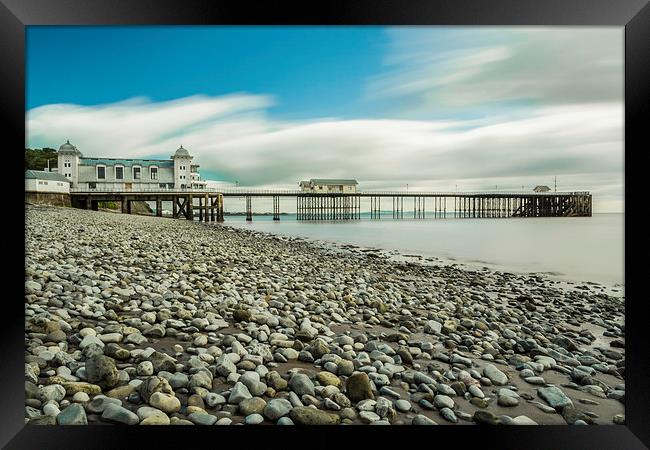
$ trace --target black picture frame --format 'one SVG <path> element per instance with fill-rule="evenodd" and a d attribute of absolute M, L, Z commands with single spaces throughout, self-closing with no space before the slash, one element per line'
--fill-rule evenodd
<path fill-rule="evenodd" d="M 0 444 L 7 448 L 124 448 L 134 446 L 137 437 L 158 446 L 172 443 L 176 446 L 223 445 L 225 439 L 236 439 L 225 445 L 251 445 L 252 440 L 267 445 L 275 442 L 284 445 L 340 445 L 355 437 L 363 440 L 365 445 L 380 445 L 387 439 L 395 438 L 407 445 L 442 445 L 443 437 L 450 440 L 446 445 L 468 444 L 500 448 L 579 448 L 592 449 L 609 448 L 634 449 L 650 447 L 650 375 L 644 307 L 645 297 L 634 295 L 634 290 L 642 288 L 636 276 L 626 276 L 626 400 L 626 426 L 448 427 L 341 427 L 326 430 L 285 427 L 256 427 L 253 432 L 247 427 L 188 427 L 180 429 L 173 427 L 37 427 L 24 425 L 24 321 L 24 311 L 19 299 L 24 296 L 24 269 L 18 261 L 24 261 L 24 248 L 19 237 L 12 238 L 13 226 L 18 236 L 24 236 L 23 201 L 19 191 L 22 184 L 23 163 L 17 152 L 25 142 L 25 27 L 31 25 L 269 24 L 398 25 L 545 25 L 616 26 L 625 27 L 625 168 L 631 168 L 628 158 L 632 152 L 642 153 L 648 145 L 641 147 L 648 118 L 649 101 L 650 7 L 647 0 L 463 0 L 449 1 L 415 0 L 359 0 L 293 3 L 276 1 L 168 0 L 0 0 L 0 81 L 2 125 L 7 157 L 5 173 L 16 177 L 15 182 L 7 180 L 2 202 L 8 231 L 3 234 L 5 243 L 15 244 L 4 259 L 11 262 L 4 269 L 5 294 L 0 317 L 1 350 L 0 377 L 1 397 Z M 635 179 L 629 175 L 625 179 L 625 209 L 632 207 Z M 626 275 L 633 270 L 628 251 L 630 221 L 625 221 Z M 199 443 L 198 433 L 205 441 Z"/>

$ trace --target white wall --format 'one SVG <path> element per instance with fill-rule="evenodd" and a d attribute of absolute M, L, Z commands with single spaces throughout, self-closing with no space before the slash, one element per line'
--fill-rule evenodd
<path fill-rule="evenodd" d="M 188 157 L 178 157 L 178 156 L 174 158 L 174 178 L 175 188 L 180 188 L 181 184 L 188 186 L 192 184 L 191 175 L 191 170 L 192 158 Z M 185 168 L 181 171 L 181 167 Z M 181 178 L 182 175 L 185 178 Z"/>
<path fill-rule="evenodd" d="M 62 174 L 71 180 L 73 186 L 76 186 L 79 181 L 79 159 L 77 155 L 73 154 L 64 154 L 58 153 L 58 173 Z M 66 163 L 70 163 L 71 167 L 65 167 Z M 66 176 L 67 173 L 71 176 Z"/>
<path fill-rule="evenodd" d="M 137 180 L 133 180 L 133 171 L 131 166 L 124 166 L 123 175 L 123 179 L 120 180 L 115 178 L 115 166 L 110 165 L 106 166 L 106 178 L 103 180 L 97 180 L 97 172 L 96 165 L 81 165 L 79 168 L 79 187 L 88 187 L 88 183 L 92 182 L 96 183 L 96 188 L 101 189 L 102 187 L 114 190 L 119 189 L 123 189 L 125 183 L 131 183 L 134 190 L 141 187 L 148 189 L 158 188 L 160 183 L 168 184 L 169 183 L 174 183 L 173 169 L 169 167 L 158 167 L 158 179 L 151 180 L 150 170 L 148 166 L 139 166 L 141 170 L 141 177 Z"/>
<path fill-rule="evenodd" d="M 318 193 L 356 193 L 356 185 L 314 185 L 313 192 Z"/>
<path fill-rule="evenodd" d="M 48 180 L 26 179 L 25 182 L 25 190 L 33 192 L 46 192 L 65 193 L 69 193 L 70 184 L 66 182 L 60 181 Z"/>

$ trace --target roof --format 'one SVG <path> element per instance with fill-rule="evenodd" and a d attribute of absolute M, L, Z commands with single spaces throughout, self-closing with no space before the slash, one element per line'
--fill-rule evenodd
<path fill-rule="evenodd" d="M 73 153 L 78 155 L 81 156 L 81 152 L 73 145 L 67 139 L 66 143 L 62 144 L 59 149 L 59 152 L 66 153 Z"/>
<path fill-rule="evenodd" d="M 309 181 L 301 181 L 299 184 L 299 186 L 308 186 L 310 184 Z"/>
<path fill-rule="evenodd" d="M 191 157 L 187 149 L 183 148 L 182 144 L 176 151 L 174 155 L 170 158 L 174 159 L 176 157 Z"/>
<path fill-rule="evenodd" d="M 58 181 L 62 182 L 64 181 L 70 183 L 69 179 L 58 173 L 48 172 L 44 171 L 28 170 L 25 173 L 25 179 L 34 179 L 45 180 Z"/>
<path fill-rule="evenodd" d="M 534 188 L 534 191 L 541 190 L 550 190 L 550 187 L 549 187 L 545 185 L 539 185 Z"/>
<path fill-rule="evenodd" d="M 314 184 L 321 185 L 358 185 L 357 181 L 353 179 L 310 179 L 310 182 Z"/>
<path fill-rule="evenodd" d="M 172 167 L 173 167 L 173 161 L 171 160 L 138 159 L 129 159 L 107 158 L 95 158 L 89 157 L 87 158 L 80 158 L 79 163 L 81 165 L 95 165 L 100 164 L 109 165 L 122 165 L 127 167 L 136 166 L 134 165 L 143 166 Z"/>

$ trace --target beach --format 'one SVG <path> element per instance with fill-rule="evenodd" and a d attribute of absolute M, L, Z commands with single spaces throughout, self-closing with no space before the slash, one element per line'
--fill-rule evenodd
<path fill-rule="evenodd" d="M 392 424 L 442 425 L 623 424 L 625 395 L 624 298 L 621 287 L 614 291 L 594 283 L 568 283 L 551 277 L 456 264 L 425 255 L 411 256 L 354 245 L 334 244 L 214 224 L 46 206 L 26 206 L 25 351 L 25 421 L 29 424 L 167 424 L 190 425 L 265 424 Z"/>

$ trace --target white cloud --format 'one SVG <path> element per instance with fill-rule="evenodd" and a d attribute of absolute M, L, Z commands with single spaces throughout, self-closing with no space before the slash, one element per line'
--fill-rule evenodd
<path fill-rule="evenodd" d="M 391 51 L 385 61 L 386 71 L 369 81 L 368 97 L 397 97 L 410 99 L 412 108 L 425 108 L 443 104 L 453 106 L 475 106 L 480 104 L 514 101 L 530 101 L 543 104 L 562 104 L 622 101 L 623 89 L 623 28 L 604 27 L 600 28 L 557 27 L 547 28 L 480 28 L 469 31 L 452 29 L 396 27 L 387 31 L 391 44 Z"/>
<path fill-rule="evenodd" d="M 597 190 L 606 185 L 609 193 L 618 193 L 618 206 L 613 204 L 607 207 L 622 209 L 622 134 L 623 112 L 621 104 L 613 103 L 564 105 L 540 108 L 528 117 L 466 128 L 464 121 L 386 120 L 350 120 L 328 119 L 297 122 L 277 121 L 268 117 L 265 110 L 271 103 L 270 97 L 240 94 L 224 97 L 195 96 L 166 102 L 153 102 L 143 99 L 89 107 L 69 104 L 49 105 L 29 110 L 27 116 L 28 147 L 56 147 L 69 138 L 86 156 L 125 157 L 144 157 L 154 155 L 170 155 L 182 143 L 195 157 L 202 169 L 220 174 L 223 180 L 251 186 L 277 185 L 294 187 L 302 179 L 313 177 L 356 177 L 363 187 L 377 189 L 401 187 L 407 183 L 426 189 L 453 189 L 458 182 L 460 189 L 484 189 L 499 183 L 501 188 L 518 188 L 522 185 L 549 184 L 555 174 L 571 189 Z"/>

